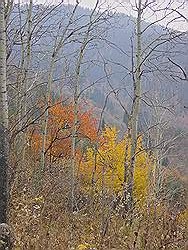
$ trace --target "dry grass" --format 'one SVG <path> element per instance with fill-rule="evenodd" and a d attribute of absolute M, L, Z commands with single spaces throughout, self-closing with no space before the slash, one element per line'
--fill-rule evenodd
<path fill-rule="evenodd" d="M 130 225 L 129 216 L 123 219 L 119 211 L 112 206 L 112 200 L 97 193 L 92 197 L 88 194 L 81 194 L 78 186 L 77 191 L 76 199 L 78 207 L 78 211 L 71 212 L 71 178 L 70 171 L 71 167 L 69 163 L 62 163 L 49 167 L 44 174 L 43 183 L 43 187 L 40 191 L 36 191 L 33 178 L 36 168 L 35 164 L 29 164 L 25 167 L 25 171 L 14 182 L 12 187 L 10 209 L 10 222 L 14 229 L 16 238 L 15 245 L 16 250 L 32 249 L 59 250 L 87 249 L 106 250 L 125 250 L 127 249 L 144 250 L 157 249 L 180 250 L 186 249 L 186 218 L 179 218 L 179 216 L 171 216 L 165 207 L 160 207 L 159 211 L 155 214 L 144 207 L 138 211 L 135 210 L 132 215 L 132 222 Z"/>

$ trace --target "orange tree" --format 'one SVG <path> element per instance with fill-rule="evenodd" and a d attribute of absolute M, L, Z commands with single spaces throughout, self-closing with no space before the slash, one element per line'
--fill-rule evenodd
<path fill-rule="evenodd" d="M 73 127 L 74 117 L 73 105 L 70 103 L 64 106 L 61 101 L 56 101 L 49 109 L 49 113 L 47 133 L 47 142 L 46 146 L 45 153 L 49 160 L 52 162 L 58 159 L 67 158 L 71 158 L 71 136 Z M 83 148 L 84 142 L 91 143 L 96 140 L 97 136 L 97 122 L 93 114 L 92 108 L 84 109 L 84 105 L 82 103 L 79 108 L 78 115 L 79 124 L 77 134 L 77 155 L 81 156 L 81 152 Z M 33 126 L 29 134 L 31 147 L 35 155 L 40 154 L 42 145 L 42 135 L 41 131 L 42 131 L 40 124 L 36 124 L 38 125 Z"/>

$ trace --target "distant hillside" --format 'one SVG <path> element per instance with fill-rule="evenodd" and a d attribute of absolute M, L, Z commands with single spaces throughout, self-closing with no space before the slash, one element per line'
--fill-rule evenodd
<path fill-rule="evenodd" d="M 135 43 L 135 37 L 134 18 L 128 16 L 123 14 L 118 14 L 109 21 L 109 28 L 104 24 L 101 29 L 106 29 L 105 35 L 100 34 L 101 40 L 92 42 L 87 49 L 82 67 L 81 90 L 95 82 L 92 87 L 85 91 L 83 96 L 90 99 L 93 104 L 98 110 L 102 110 L 106 100 L 105 118 L 114 124 L 118 125 L 121 129 L 125 128 L 126 117 L 122 105 L 128 110 L 131 102 L 132 82 L 132 77 L 131 73 L 132 67 L 132 47 Z M 188 73 L 188 41 L 185 36 L 184 39 L 166 43 L 158 48 L 155 53 L 151 53 L 144 65 L 143 78 L 143 92 L 150 96 L 150 93 L 155 93 L 162 98 L 169 98 L 176 96 L 178 112 L 180 116 L 184 111 L 184 106 L 188 106 L 188 82 L 184 80 L 180 80 L 182 73 L 180 69 L 175 64 L 180 65 Z M 36 30 L 34 35 L 32 51 L 32 63 L 33 71 L 38 70 L 41 75 L 41 79 L 45 81 L 54 44 L 54 37 L 58 34 L 60 20 L 63 20 L 61 30 L 67 25 L 67 17 L 74 7 L 70 5 L 65 5 L 58 8 L 48 19 L 41 21 L 40 29 Z M 77 41 L 66 45 L 60 58 L 57 62 L 56 69 L 54 76 L 54 91 L 71 94 L 74 81 L 74 71 L 75 59 L 78 52 L 79 42 Z M 165 36 L 166 30 L 162 27 L 154 25 L 150 27 L 143 35 L 143 48 L 146 48 L 150 42 L 160 36 Z M 76 17 L 75 26 L 81 26 L 89 18 L 90 10 L 79 7 L 76 13 Z M 13 10 L 14 21 L 11 25 L 10 30 L 20 24 L 17 5 Z M 13 56 L 10 61 L 18 61 L 20 56 L 20 46 L 19 42 L 14 48 Z M 34 14 L 45 12 L 45 7 L 41 5 L 36 5 L 34 9 Z M 104 62 L 109 75 L 108 79 L 105 79 Z M 25 6 L 22 6 L 22 12 L 26 13 Z M 147 106 L 142 106 L 146 115 Z M 143 27 L 147 27 L 148 23 L 143 23 Z M 116 98 L 113 92 L 112 87 L 116 92 Z M 24 24 L 24 18 L 20 21 Z M 169 58 L 175 63 L 169 62 Z"/>

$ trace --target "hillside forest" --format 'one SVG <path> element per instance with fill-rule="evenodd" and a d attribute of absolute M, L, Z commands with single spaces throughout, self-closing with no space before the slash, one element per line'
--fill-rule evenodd
<path fill-rule="evenodd" d="M 83 7 L 80 0 L 68 1 L 0 0 L 0 250 L 155 250 L 187 250 L 188 190 L 188 65 L 188 14 L 188 2 L 184 0 L 149 0 L 121 1 L 93 0 L 93 9 Z M 130 7 L 131 15 L 125 13 Z"/>

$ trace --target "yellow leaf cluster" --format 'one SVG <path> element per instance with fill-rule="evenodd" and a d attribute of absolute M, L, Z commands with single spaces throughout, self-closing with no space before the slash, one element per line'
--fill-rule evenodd
<path fill-rule="evenodd" d="M 91 244 L 85 243 L 84 244 L 80 244 L 77 248 L 77 250 L 85 250 L 89 249 L 90 245 Z"/>
<path fill-rule="evenodd" d="M 91 185 L 91 179 L 94 178 L 95 179 L 96 187 L 100 190 L 105 187 L 108 192 L 121 193 L 123 189 L 124 173 L 124 167 L 125 159 L 126 155 L 129 163 L 130 159 L 130 145 L 126 146 L 128 142 L 126 134 L 122 140 L 118 140 L 118 130 L 114 127 L 106 127 L 102 133 L 97 151 L 92 148 L 88 148 L 86 153 L 85 158 L 82 162 L 80 168 L 85 181 L 87 185 Z M 148 155 L 143 148 L 142 143 L 142 139 L 140 135 L 137 144 L 137 150 L 135 167 L 134 176 L 134 194 L 138 200 L 142 200 L 146 196 L 148 184 L 149 170 L 151 166 L 151 162 Z M 129 152 L 125 152 L 126 147 Z"/>
<path fill-rule="evenodd" d="M 39 203 L 44 203 L 44 197 L 42 196 L 38 197 L 37 196 L 34 200 Z"/>

